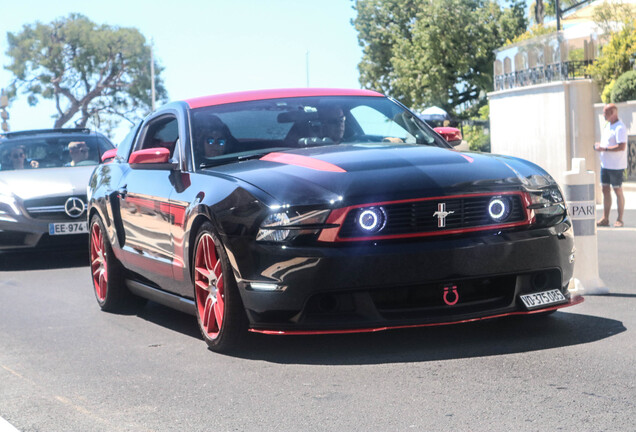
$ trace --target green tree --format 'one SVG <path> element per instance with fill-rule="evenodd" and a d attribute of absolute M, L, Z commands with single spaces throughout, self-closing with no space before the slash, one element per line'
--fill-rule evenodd
<path fill-rule="evenodd" d="M 612 34 L 608 42 L 603 47 L 600 55 L 588 69 L 591 76 L 597 81 L 600 89 L 604 89 L 612 80 L 616 80 L 619 76 L 633 68 L 634 62 L 636 59 L 636 22 L 633 22 L 625 24 L 621 30 Z"/>
<path fill-rule="evenodd" d="M 437 105 L 450 112 L 460 105 L 467 106 L 476 106 L 485 102 L 485 92 L 492 90 L 494 49 L 526 30 L 525 3 L 519 0 L 513 0 L 508 8 L 502 8 L 493 0 L 356 0 L 354 7 L 358 14 L 352 23 L 358 32 L 359 43 L 363 48 L 363 57 L 359 65 L 361 83 L 363 87 L 379 90 L 396 98 L 406 105 L 416 109 L 431 105 Z"/>
<path fill-rule="evenodd" d="M 487 122 L 489 119 L 489 105 L 485 105 L 479 109 L 477 120 L 482 120 L 477 124 L 464 126 L 463 130 L 464 134 L 464 140 L 468 142 L 471 151 L 490 152 L 490 140 L 489 129 L 481 122 Z"/>
<path fill-rule="evenodd" d="M 150 47 L 143 35 L 136 29 L 99 25 L 78 14 L 72 14 L 66 18 L 60 18 L 48 24 L 36 23 L 23 26 L 21 32 L 7 33 L 8 45 L 7 55 L 12 61 L 6 68 L 14 74 L 12 89 L 13 95 L 20 93 L 27 95 L 29 104 L 36 105 L 41 98 L 54 100 L 56 108 L 54 127 L 61 127 L 71 121 L 78 127 L 84 127 L 90 122 L 108 131 L 124 118 L 131 121 L 150 112 L 151 102 Z M 155 63 L 155 81 L 156 97 L 158 101 L 166 101 L 167 95 L 160 75 L 162 68 Z"/>
<path fill-rule="evenodd" d="M 625 3 L 619 0 L 609 2 L 605 1 L 600 5 L 594 8 L 593 15 L 593 20 L 600 30 L 602 36 L 607 37 L 613 34 L 617 28 L 617 23 L 621 23 L 618 25 L 628 25 L 633 24 L 634 16 L 636 16 L 636 5 Z"/>
<path fill-rule="evenodd" d="M 636 100 L 636 70 L 632 70 L 624 73 L 616 80 L 611 92 L 610 100 L 614 103 L 624 102 L 632 100 Z"/>

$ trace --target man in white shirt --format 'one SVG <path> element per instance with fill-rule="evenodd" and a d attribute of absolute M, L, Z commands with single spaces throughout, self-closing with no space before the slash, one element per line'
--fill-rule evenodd
<path fill-rule="evenodd" d="M 601 132 L 601 143 L 595 143 L 595 150 L 600 152 L 601 166 L 601 180 L 603 195 L 604 210 L 603 217 L 597 222 L 597 226 L 609 226 L 609 217 L 612 201 L 611 188 L 613 188 L 617 198 L 618 216 L 617 220 L 614 224 L 615 227 L 622 227 L 625 201 L 622 189 L 622 184 L 624 171 L 627 167 L 627 130 L 625 125 L 618 117 L 618 110 L 615 104 L 607 104 L 603 110 L 604 117 L 606 121 Z"/>

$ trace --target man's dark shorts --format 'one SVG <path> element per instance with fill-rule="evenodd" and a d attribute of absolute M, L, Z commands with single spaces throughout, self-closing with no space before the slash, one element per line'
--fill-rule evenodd
<path fill-rule="evenodd" d="M 623 169 L 611 169 L 601 168 L 601 185 L 610 185 L 615 188 L 621 187 L 622 186 L 624 171 Z"/>

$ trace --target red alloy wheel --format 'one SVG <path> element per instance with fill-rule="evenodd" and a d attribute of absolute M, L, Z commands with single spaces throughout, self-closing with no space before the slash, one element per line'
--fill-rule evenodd
<path fill-rule="evenodd" d="M 99 301 L 103 302 L 106 300 L 108 284 L 108 275 L 107 262 L 105 256 L 105 250 L 103 233 L 99 223 L 93 223 L 91 231 L 91 247 L 90 252 L 91 264 L 91 268 L 96 295 Z"/>
<path fill-rule="evenodd" d="M 204 233 L 199 240 L 195 254 L 194 265 L 195 266 L 194 277 L 196 301 L 201 328 L 204 333 L 209 339 L 213 340 L 217 338 L 222 328 L 225 308 L 225 298 L 223 274 L 220 257 L 218 256 L 213 238 L 209 233 Z"/>

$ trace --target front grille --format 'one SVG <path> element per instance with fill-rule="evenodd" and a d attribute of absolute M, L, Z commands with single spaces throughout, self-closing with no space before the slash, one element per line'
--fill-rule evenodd
<path fill-rule="evenodd" d="M 79 218 L 73 218 L 67 215 L 64 208 L 66 201 L 71 197 L 76 197 L 81 199 L 85 204 L 84 208 L 86 211 L 86 204 L 87 200 L 86 195 L 68 195 L 70 196 L 54 197 L 49 197 L 26 200 L 24 201 L 24 205 L 30 217 L 37 219 L 53 220 L 57 221 L 76 220 Z"/>
<path fill-rule="evenodd" d="M 423 314 L 430 317 L 448 314 L 472 313 L 505 307 L 511 304 L 515 293 L 516 276 L 512 275 L 465 280 L 454 283 L 441 284 L 437 283 L 406 287 L 375 290 L 370 291 L 371 298 L 381 315 L 388 319 L 403 319 L 419 317 Z M 457 294 L 457 299 L 451 289 L 446 298 L 452 302 L 457 300 L 457 304 L 451 305 L 444 302 L 444 289 L 453 287 Z"/>
<path fill-rule="evenodd" d="M 505 221 L 496 221 L 490 218 L 488 211 L 488 206 L 491 199 L 499 194 L 455 197 L 451 196 L 432 199 L 425 199 L 399 203 L 377 204 L 383 207 L 386 213 L 386 225 L 380 232 L 370 235 L 374 236 L 397 236 L 432 232 L 442 234 L 446 231 L 450 231 L 509 224 L 516 224 L 526 220 L 526 213 L 519 193 L 502 195 L 511 202 L 511 211 Z M 339 233 L 339 238 L 354 238 L 370 236 L 358 227 L 357 220 L 359 211 L 355 209 L 348 213 Z M 444 227 L 439 227 L 439 218 L 434 215 L 439 209 L 441 203 L 445 204 L 445 211 L 449 213 L 444 219 Z"/>

